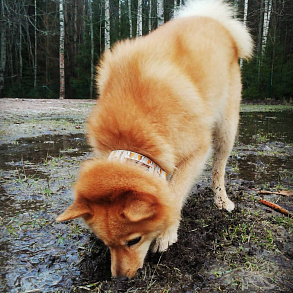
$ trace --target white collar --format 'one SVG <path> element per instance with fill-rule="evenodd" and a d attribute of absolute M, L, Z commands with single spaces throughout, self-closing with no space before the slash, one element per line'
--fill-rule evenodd
<path fill-rule="evenodd" d="M 166 173 L 165 171 L 160 168 L 161 167 L 147 157 L 135 152 L 124 150 L 116 150 L 111 152 L 108 158 L 109 161 L 119 161 L 123 162 L 127 161 L 131 161 L 143 167 L 148 171 L 152 173 L 155 177 L 159 177 L 169 181 L 171 176 Z"/>

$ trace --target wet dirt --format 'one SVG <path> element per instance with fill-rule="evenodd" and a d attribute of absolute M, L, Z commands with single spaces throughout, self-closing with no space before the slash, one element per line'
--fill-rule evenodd
<path fill-rule="evenodd" d="M 80 163 L 91 156 L 91 150 L 86 142 L 84 126 L 86 118 L 94 102 L 89 101 L 15 100 L 4 99 L 0 101 L 1 122 L 0 167 L 0 292 L 219 292 L 291 292 L 293 288 L 292 260 L 293 256 L 293 220 L 260 204 L 258 199 L 265 198 L 293 212 L 293 199 L 276 194 L 260 196 L 257 191 L 263 189 L 272 191 L 292 189 L 293 181 L 293 122 L 293 107 L 275 107 L 260 109 L 259 105 L 242 108 L 238 139 L 228 164 L 226 180 L 229 195 L 236 204 L 236 209 L 231 213 L 218 210 L 213 204 L 210 186 L 211 160 L 207 163 L 205 171 L 193 187 L 189 200 L 183 210 L 178 242 L 172 246 L 164 253 L 148 254 L 145 265 L 132 280 L 111 279 L 109 250 L 78 220 L 65 223 L 56 223 L 55 218 L 72 200 L 71 189 L 78 173 Z"/>

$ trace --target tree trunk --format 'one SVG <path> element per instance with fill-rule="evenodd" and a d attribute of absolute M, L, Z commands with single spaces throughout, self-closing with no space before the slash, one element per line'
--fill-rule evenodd
<path fill-rule="evenodd" d="M 49 34 L 47 34 L 47 36 L 45 38 L 45 82 L 46 86 L 48 86 L 49 80 L 49 62 L 48 58 L 49 54 Z M 48 33 L 49 29 L 48 20 L 48 4 L 46 0 L 46 7 L 45 5 L 46 11 L 45 9 L 46 13 L 44 17 L 44 23 L 45 29 Z"/>
<path fill-rule="evenodd" d="M 173 17 L 174 19 L 176 14 L 177 8 L 177 0 L 174 0 L 173 11 Z"/>
<path fill-rule="evenodd" d="M 121 15 L 121 10 L 122 0 L 117 0 L 119 1 L 118 6 L 118 12 L 119 28 L 119 39 L 121 39 L 122 31 L 121 32 L 122 28 L 121 23 L 122 23 L 121 21 L 122 13 Z"/>
<path fill-rule="evenodd" d="M 59 54 L 59 60 L 60 80 L 60 92 L 59 97 L 60 99 L 64 99 L 65 97 L 65 75 L 64 48 L 64 41 L 65 37 L 64 26 L 64 0 L 60 0 L 59 8 L 60 26 L 60 35 Z"/>
<path fill-rule="evenodd" d="M 23 66 L 22 49 L 22 26 L 21 17 L 21 13 L 19 13 L 19 83 L 21 87 L 22 82 L 23 70 Z"/>
<path fill-rule="evenodd" d="M 74 33 L 73 31 L 74 38 L 73 36 L 74 42 L 74 49 L 73 47 L 74 55 L 74 59 L 76 60 L 77 53 L 78 49 L 77 51 L 78 35 L 78 26 L 77 28 L 79 21 L 80 15 L 78 15 L 78 5 L 75 0 L 74 7 Z"/>
<path fill-rule="evenodd" d="M 248 4 L 248 0 L 245 0 L 244 3 L 244 18 L 243 20 L 244 26 L 247 26 L 247 20 Z M 243 66 L 243 59 L 240 59 L 240 68 L 244 67 Z"/>
<path fill-rule="evenodd" d="M 270 22 L 271 13 L 272 5 L 272 0 L 265 0 L 264 16 L 263 25 L 263 32 L 262 45 L 262 49 L 261 51 L 262 55 L 265 51 L 267 42 L 268 33 Z"/>
<path fill-rule="evenodd" d="M 93 20 L 92 13 L 93 15 L 92 6 L 92 0 L 89 0 L 89 8 L 90 26 L 90 30 L 91 48 L 91 67 L 90 84 L 90 97 L 92 100 L 93 96 L 93 92 L 94 76 L 94 42 L 93 25 Z"/>
<path fill-rule="evenodd" d="M 239 8 L 239 0 L 234 0 L 234 18 L 237 18 L 237 16 Z"/>
<path fill-rule="evenodd" d="M 4 87 L 4 75 L 6 63 L 6 25 L 2 24 L 1 26 L 0 24 L 0 98 L 3 98 L 3 94 L 2 94 Z M 2 0 L 0 10 L 1 8 L 1 18 L 4 18 L 4 0 Z"/>
<path fill-rule="evenodd" d="M 164 24 L 164 0 L 157 0 L 157 13 L 158 23 L 158 27 Z"/>
<path fill-rule="evenodd" d="M 244 17 L 243 22 L 246 27 L 247 25 L 247 20 L 248 6 L 248 0 L 245 0 L 244 3 Z"/>
<path fill-rule="evenodd" d="M 107 0 L 105 2 L 105 50 L 110 49 L 110 2 L 111 1 Z"/>
<path fill-rule="evenodd" d="M 102 50 L 103 52 L 102 43 L 102 21 L 100 21 L 99 24 L 99 37 L 100 35 L 99 42 L 99 51 L 101 55 Z M 103 16 L 102 9 L 100 11 L 100 18 L 101 20 Z"/>
<path fill-rule="evenodd" d="M 152 30 L 152 0 L 150 0 L 149 3 L 149 24 L 148 22 L 149 26 L 148 31 L 150 33 Z"/>
<path fill-rule="evenodd" d="M 128 9 L 129 25 L 129 37 L 131 40 L 133 36 L 132 33 L 133 29 L 132 18 L 131 3 L 131 0 L 128 0 Z"/>
<path fill-rule="evenodd" d="M 137 31 L 136 36 L 142 36 L 142 0 L 138 0 L 137 18 Z"/>
<path fill-rule="evenodd" d="M 278 19 L 278 15 L 279 15 L 277 12 L 276 1 L 274 4 L 274 12 L 275 12 L 273 17 L 271 29 L 272 41 L 272 48 L 271 67 L 269 84 L 268 91 L 268 98 L 271 98 L 272 94 L 273 82 L 274 75 L 274 71 L 276 55 L 276 36 Z M 271 16 L 272 4 L 272 0 L 267 0 L 269 1 L 268 6 L 267 12 L 269 13 L 268 17 L 267 30 L 268 28 Z M 267 32 L 266 34 L 266 39 L 267 37 Z"/>
<path fill-rule="evenodd" d="M 258 35 L 257 54 L 257 58 L 258 76 L 257 86 L 259 89 L 260 79 L 261 70 L 262 56 L 262 48 L 263 30 L 263 22 L 264 12 L 263 5 L 264 0 L 261 0 L 260 5 L 259 23 L 258 30 Z"/>
<path fill-rule="evenodd" d="M 36 91 L 37 83 L 37 0 L 35 0 L 34 3 L 35 7 L 34 8 L 34 14 L 35 12 L 34 19 L 34 88 Z"/>
<path fill-rule="evenodd" d="M 25 21 L 24 26 L 26 34 L 26 36 L 27 42 L 26 40 L 27 46 L 28 56 L 27 60 L 29 65 L 32 64 L 32 70 L 34 70 L 34 59 L 33 48 L 31 40 L 30 29 L 30 23 L 29 16 L 27 10 L 28 9 L 25 5 L 24 7 L 24 13 Z"/>

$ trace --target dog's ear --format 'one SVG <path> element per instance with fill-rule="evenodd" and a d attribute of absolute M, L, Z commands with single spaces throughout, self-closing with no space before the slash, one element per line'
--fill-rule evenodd
<path fill-rule="evenodd" d="M 88 215 L 92 215 L 93 213 L 90 209 L 86 204 L 85 202 L 78 202 L 74 201 L 63 213 L 58 216 L 56 220 L 59 222 L 65 221 Z"/>
<path fill-rule="evenodd" d="M 141 198 L 133 197 L 129 197 L 131 198 L 127 199 L 122 213 L 124 217 L 126 217 L 129 221 L 133 222 L 137 222 L 139 221 L 148 219 L 154 216 L 157 212 L 157 204 L 152 200 L 147 199 L 143 197 Z"/>

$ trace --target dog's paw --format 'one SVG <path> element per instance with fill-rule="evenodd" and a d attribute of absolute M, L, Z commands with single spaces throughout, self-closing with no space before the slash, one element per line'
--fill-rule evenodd
<path fill-rule="evenodd" d="M 168 247 L 177 242 L 177 226 L 176 228 L 170 229 L 166 231 L 158 236 L 152 249 L 153 252 L 162 252 L 167 250 L 168 248 Z"/>
<path fill-rule="evenodd" d="M 220 197 L 215 197 L 215 202 L 216 206 L 220 209 L 224 209 L 228 211 L 229 212 L 233 211 L 235 207 L 235 204 L 227 197 L 224 199 L 223 199 Z"/>

